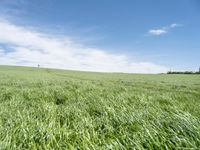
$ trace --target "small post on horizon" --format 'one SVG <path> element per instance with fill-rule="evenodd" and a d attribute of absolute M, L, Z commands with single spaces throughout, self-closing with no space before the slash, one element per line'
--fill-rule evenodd
<path fill-rule="evenodd" d="M 38 68 L 40 68 L 40 65 L 38 63 Z"/>

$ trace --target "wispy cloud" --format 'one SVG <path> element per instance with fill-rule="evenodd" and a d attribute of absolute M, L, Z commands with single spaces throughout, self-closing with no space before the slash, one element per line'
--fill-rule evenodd
<path fill-rule="evenodd" d="M 14 65 L 37 66 L 38 63 L 43 67 L 70 69 L 91 71 L 110 72 L 119 72 L 142 73 L 156 73 L 165 72 L 169 69 L 167 67 L 155 64 L 151 62 L 136 62 L 128 56 L 123 54 L 108 53 L 106 50 L 102 49 L 91 48 L 78 42 L 71 40 L 70 37 L 61 37 L 54 35 L 37 31 L 36 29 L 22 26 L 18 26 L 6 20 L 0 19 L 0 44 L 4 44 L 9 50 L 2 48 L 0 50 L 0 64 Z"/>
<path fill-rule="evenodd" d="M 167 33 L 168 31 L 164 29 L 151 29 L 150 31 L 149 29 L 149 34 L 154 35 L 162 35 Z"/>
<path fill-rule="evenodd" d="M 154 29 L 150 29 L 148 32 L 149 36 L 150 35 L 158 36 L 166 34 L 172 29 L 177 27 L 181 27 L 183 25 L 180 24 L 175 23 L 171 24 L 167 26 L 159 28 Z"/>

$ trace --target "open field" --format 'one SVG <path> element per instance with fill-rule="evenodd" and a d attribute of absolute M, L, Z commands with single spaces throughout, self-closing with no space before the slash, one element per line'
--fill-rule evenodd
<path fill-rule="evenodd" d="M 33 68 L 0 66 L 0 149 L 79 149 L 163 149 L 200 149 L 200 75 L 149 75 L 110 73 L 93 73 Z"/>

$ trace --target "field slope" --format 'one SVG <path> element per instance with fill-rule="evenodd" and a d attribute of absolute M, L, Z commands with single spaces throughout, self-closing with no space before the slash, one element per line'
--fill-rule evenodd
<path fill-rule="evenodd" d="M 149 75 L 110 73 L 94 73 L 35 68 L 0 66 L 0 149 L 79 149 L 179 149 L 200 149 L 200 75 Z"/>

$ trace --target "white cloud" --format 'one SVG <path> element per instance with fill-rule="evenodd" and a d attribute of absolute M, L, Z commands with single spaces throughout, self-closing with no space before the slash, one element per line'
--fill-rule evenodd
<path fill-rule="evenodd" d="M 11 23 L 7 21 L 0 19 L 0 44 L 6 44 L 9 48 L 9 52 L 5 49 L 1 48 L 0 51 L 0 64 L 13 65 L 38 66 L 36 65 L 39 64 L 43 67 L 55 68 L 70 69 L 90 71 L 111 72 L 118 72 L 141 73 L 156 73 L 165 72 L 169 69 L 167 67 L 158 65 L 150 62 L 136 62 L 130 59 L 127 55 L 119 54 L 109 53 L 102 49 L 96 49 L 85 46 L 77 42 L 73 41 L 67 37 L 59 37 L 39 32 L 36 30 L 25 27 L 18 26 Z"/>
<path fill-rule="evenodd" d="M 172 29 L 177 27 L 181 27 L 183 25 L 180 24 L 174 23 L 172 24 L 171 24 L 167 26 L 155 29 L 150 29 L 148 32 L 149 35 L 152 35 L 159 36 L 167 33 Z"/>
<path fill-rule="evenodd" d="M 162 29 L 151 29 L 153 30 L 149 30 L 149 34 L 154 35 L 160 35 L 165 34 L 169 31 Z"/>

